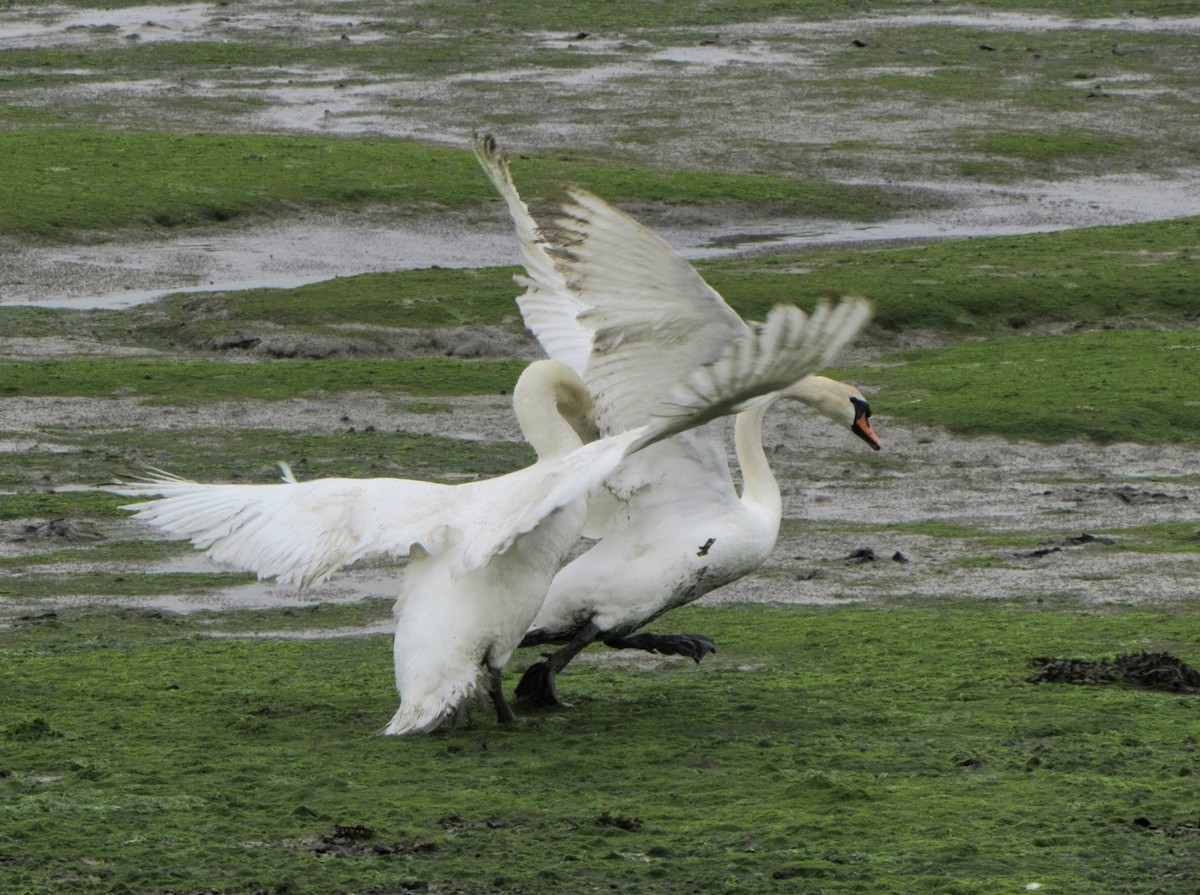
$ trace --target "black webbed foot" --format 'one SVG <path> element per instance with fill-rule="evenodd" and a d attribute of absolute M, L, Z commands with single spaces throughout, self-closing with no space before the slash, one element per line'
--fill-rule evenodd
<path fill-rule="evenodd" d="M 558 696 L 555 681 L 557 674 L 563 670 L 577 654 L 598 638 L 600 631 L 590 619 L 571 639 L 563 648 L 527 669 L 516 688 L 517 701 L 525 706 L 553 709 L 569 709 L 570 705 L 561 701 Z"/>
<path fill-rule="evenodd" d="M 716 651 L 715 645 L 711 639 L 703 635 L 687 634 L 678 634 L 670 635 L 647 633 L 640 633 L 626 637 L 605 639 L 604 643 L 608 646 L 619 649 L 636 649 L 664 655 L 680 655 L 689 657 L 698 663 L 707 655 Z"/>
<path fill-rule="evenodd" d="M 554 673 L 548 660 L 543 660 L 532 665 L 525 671 L 515 690 L 516 703 L 526 707 L 550 709 L 566 709 L 572 707 L 559 699 L 556 689 Z"/>

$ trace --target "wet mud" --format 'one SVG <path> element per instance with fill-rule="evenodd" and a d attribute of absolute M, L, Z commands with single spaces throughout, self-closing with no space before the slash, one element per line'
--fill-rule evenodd
<path fill-rule="evenodd" d="M 780 411 L 768 419 L 764 435 L 784 493 L 786 525 L 766 567 L 704 598 L 705 603 L 773 602 L 830 605 L 919 599 L 1060 599 L 1088 605 L 1189 605 L 1200 564 L 1195 551 L 1130 551 L 1117 530 L 1195 520 L 1194 449 L 1165 445 L 1030 444 L 954 436 L 904 425 L 876 408 L 884 460 L 873 459 L 825 421 Z M 867 143 L 888 159 L 946 128 L 990 128 L 988 112 L 949 102 L 944 109 L 908 110 L 892 101 L 867 100 L 852 113 L 789 103 L 796 81 L 781 78 L 775 94 L 756 92 L 724 118 L 666 93 L 686 87 L 728 98 L 752 84 L 773 84 L 762 72 L 797 72 L 853 38 L 869 50 L 892 30 L 942 22 L 1036 36 L 1082 26 L 1121 38 L 1134 33 L 1200 33 L 1200 18 L 1123 18 L 1080 23 L 1055 17 L 951 10 L 899 19 L 879 16 L 815 24 L 782 21 L 730 27 L 718 36 L 680 31 L 668 46 L 619 35 L 523 35 L 512 39 L 594 56 L 550 83 L 539 73 L 499 69 L 433 79 L 361 77 L 344 90 L 331 87 L 339 72 L 216 73 L 208 83 L 97 81 L 19 97 L 22 103 L 68 109 L 79 103 L 116 110 L 113 127 L 144 119 L 199 130 L 219 124 L 181 101 L 200 95 L 235 98 L 253 90 L 264 108 L 233 123 L 241 129 L 415 137 L 464 145 L 499 106 L 511 115 L 501 137 L 515 149 L 627 152 L 631 163 L 717 165 L 730 170 L 777 169 L 799 134 L 806 144 Z M 6 237 L 0 240 L 0 303 L 88 308 L 129 306 L 173 291 L 288 286 L 349 274 L 422 267 L 510 265 L 519 259 L 510 223 L 498 204 L 491 215 L 431 214 L 407 222 L 382 209 L 333 214 L 305 213 L 242 227 L 199 228 L 163 240 L 123 233 L 97 234 L 85 244 L 48 246 Z M 887 183 L 938 194 L 941 206 L 871 226 L 664 207 L 646 209 L 645 220 L 691 258 L 813 245 L 989 235 L 1150 220 L 1200 213 L 1200 177 L 1185 165 L 1140 172 L 1095 172 L 990 185 L 920 168 L 901 183 L 869 163 L 851 172 L 824 172 L 855 183 Z M 0 432 L 34 433 L 58 426 L 91 431 L 256 427 L 318 433 L 344 431 L 347 425 L 476 439 L 519 439 L 508 402 L 502 398 L 438 400 L 445 410 L 413 412 L 403 402 L 371 394 L 282 402 L 231 402 L 183 408 L 148 407 L 132 399 L 0 398 Z M 290 28 L 298 40 L 378 40 L 372 25 L 275 5 L 259 12 L 210 3 L 103 10 L 0 11 L 0 38 L 14 46 L 107 46 L 130 40 L 215 40 L 232 33 L 268 36 Z M 213 593 L 114 601 L 170 612 L 307 605 L 389 596 L 396 589 L 394 567 L 354 568 L 310 596 L 262 582 Z M 27 359 L 118 350 L 81 340 L 0 338 L 5 354 Z M 0 534 L 0 556 L 45 549 L 35 538 L 71 539 L 46 520 L 22 520 Z M 1024 549 L 920 532 L 929 519 L 959 524 L 986 534 L 1035 533 L 1044 544 Z M 479 356 L 532 357 L 528 338 L 501 331 L 476 333 Z M 269 356 L 320 356 L 329 346 L 257 341 L 240 349 Z M 586 119 L 563 125 L 561 92 L 584 85 L 594 108 Z M 642 114 L 669 106 L 679 114 L 648 143 L 630 137 Z M 445 338 L 400 333 L 397 351 L 445 351 Z M 92 599 L 67 595 L 5 611 L 30 616 Z M 0 451 L 29 450 L 35 439 L 0 440 Z M 421 116 L 386 114 L 420 97 Z M 185 569 L 211 570 L 209 561 L 195 555 Z M 874 348 L 860 345 L 848 358 L 863 360 Z M 1106 89 L 1156 89 L 1140 82 Z M 1151 137 L 1172 125 L 1150 121 Z"/>

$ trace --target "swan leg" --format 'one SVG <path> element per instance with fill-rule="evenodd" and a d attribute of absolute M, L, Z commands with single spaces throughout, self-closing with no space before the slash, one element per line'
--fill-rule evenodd
<path fill-rule="evenodd" d="M 608 638 L 603 641 L 607 646 L 618 649 L 636 649 L 664 655 L 682 655 L 693 659 L 697 664 L 708 654 L 716 651 L 715 645 L 711 639 L 702 635 L 689 634 L 667 635 L 648 633 L 643 633 L 624 637 Z"/>
<path fill-rule="evenodd" d="M 518 683 L 515 693 L 518 704 L 529 707 L 544 708 L 570 708 L 568 704 L 562 702 L 557 694 L 553 672 L 550 671 L 548 659 L 533 664 L 527 669 Z"/>
<path fill-rule="evenodd" d="M 601 632 L 593 622 L 588 622 L 572 639 L 567 645 L 544 660 L 531 665 L 523 675 L 516 688 L 516 698 L 521 704 L 533 707 L 564 709 L 572 707 L 558 697 L 555 680 L 557 675 L 582 650 L 597 639 Z"/>
<path fill-rule="evenodd" d="M 516 719 L 503 694 L 501 678 L 501 669 L 489 666 L 489 675 L 488 692 L 496 710 L 498 723 L 508 725 L 515 723 Z"/>

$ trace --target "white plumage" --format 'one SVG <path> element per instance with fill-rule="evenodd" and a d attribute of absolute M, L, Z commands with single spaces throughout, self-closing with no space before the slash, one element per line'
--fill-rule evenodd
<path fill-rule="evenodd" d="M 816 375 L 798 380 L 779 378 L 777 390 L 737 416 L 734 441 L 745 484 L 739 496 L 730 476 L 722 426 L 708 425 L 660 442 L 622 464 L 591 501 L 588 534 L 602 539 L 557 574 L 524 644 L 566 643 L 550 660 L 533 665 L 518 688 L 518 695 L 530 702 L 558 705 L 554 676 L 585 646 L 598 639 L 614 645 L 701 657 L 712 648 L 711 640 L 693 635 L 630 635 L 657 616 L 755 570 L 773 550 L 782 514 L 781 496 L 761 446 L 761 426 L 766 410 L 779 399 L 798 400 L 851 429 L 878 450 L 867 403 L 855 388 Z M 735 367 L 751 359 L 737 357 L 751 329 L 676 251 L 644 226 L 591 194 L 575 188 L 547 226 L 538 227 L 512 182 L 506 154 L 487 136 L 476 140 L 476 155 L 508 206 L 519 236 L 526 275 L 517 279 L 527 290 L 517 301 L 527 325 L 550 356 L 567 364 L 587 382 L 601 434 L 619 431 L 642 420 L 678 380 L 718 358 Z M 826 365 L 869 318 L 869 305 L 864 301 L 841 305 L 843 337 L 826 340 L 815 370 Z M 692 399 L 729 410 L 700 374 L 691 376 Z"/>
<path fill-rule="evenodd" d="M 837 306 L 821 305 L 810 317 L 792 306 L 774 309 L 763 326 L 747 332 L 716 361 L 679 378 L 665 401 L 643 415 L 642 425 L 584 444 L 580 433 L 594 433 L 588 389 L 570 368 L 554 360 L 536 361 L 522 373 L 512 400 L 523 434 L 539 455 L 535 465 L 488 480 L 452 485 L 397 479 L 322 479 L 299 483 L 287 472 L 278 484 L 200 484 L 159 472 L 109 489 L 127 496 L 161 498 L 128 506 L 141 519 L 175 535 L 187 537 L 216 560 L 305 588 L 324 580 L 338 568 L 368 556 L 409 557 L 396 604 L 395 673 L 401 705 L 384 732 L 394 734 L 431 731 L 484 691 L 493 698 L 500 721 L 513 720 L 500 688 L 500 672 L 530 626 L 563 559 L 579 540 L 586 513 L 586 495 L 612 474 L 627 456 L 721 413 L 735 412 L 758 396 L 810 371 L 825 358 L 827 342 L 843 343 L 861 325 L 863 301 L 853 299 Z"/>

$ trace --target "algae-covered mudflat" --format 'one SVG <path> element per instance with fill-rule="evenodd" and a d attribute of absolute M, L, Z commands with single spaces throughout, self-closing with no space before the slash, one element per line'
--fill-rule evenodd
<path fill-rule="evenodd" d="M 628 893 L 1194 893 L 1197 887 L 1199 698 L 1187 680 L 1031 683 L 1042 656 L 1097 660 L 1145 652 L 1198 666 L 1200 300 L 1196 12 L 1187 2 L 933 4 L 623 3 L 137 2 L 76 1 L 0 8 L 0 507 L 0 890 L 161 895 Z M 475 129 L 496 132 L 535 211 L 574 182 L 634 213 L 679 246 L 742 315 L 760 318 L 773 303 L 854 290 L 875 301 L 876 320 L 831 373 L 863 385 L 885 448 L 876 454 L 824 421 L 780 409 L 764 435 L 785 499 L 780 543 L 762 569 L 653 625 L 713 636 L 718 651 L 701 662 L 591 648 L 559 680 L 570 711 L 525 714 L 508 730 L 485 712 L 424 738 L 378 736 L 395 708 L 389 628 L 396 564 L 368 561 L 306 595 L 224 568 L 128 519 L 120 498 L 93 489 L 110 476 L 148 465 L 205 481 L 274 481 L 283 460 L 300 476 L 409 476 L 451 482 L 506 472 L 531 462 L 508 403 L 519 370 L 539 353 L 514 306 L 517 246 L 505 213 L 467 147 Z M 505 673 L 510 686 L 538 654 L 523 650 Z"/>
<path fill-rule="evenodd" d="M 1146 611 L 1085 612 L 1075 601 L 946 602 L 886 608 L 740 607 L 684 610 L 678 624 L 720 634 L 720 651 L 698 668 L 676 663 L 587 663 L 570 676 L 575 708 L 568 716 L 534 717 L 507 731 L 485 721 L 433 736 L 398 741 L 376 735 L 394 709 L 387 634 L 319 639 L 216 637 L 248 630 L 236 615 L 164 617 L 143 612 L 71 612 L 27 621 L 2 635 L 6 653 L 4 852 L 10 891 L 143 892 L 288 892 L 789 891 L 966 893 L 1016 891 L 1186 892 L 1197 867 L 1195 799 L 1196 697 L 1135 689 L 1027 683 L 1032 655 L 1192 648 L 1200 632 L 1193 614 Z M 302 612 L 310 626 L 360 621 L 326 606 Z M 256 624 L 287 628 L 296 618 L 262 613 Z"/>

